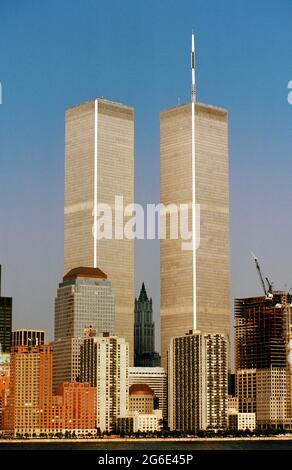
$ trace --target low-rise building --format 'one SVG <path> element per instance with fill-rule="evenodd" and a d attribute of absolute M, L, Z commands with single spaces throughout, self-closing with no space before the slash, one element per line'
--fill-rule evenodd
<path fill-rule="evenodd" d="M 154 410 L 153 413 L 147 414 L 143 414 L 136 411 L 131 411 L 125 416 L 119 416 L 116 421 L 116 431 L 120 434 L 128 434 L 140 432 L 143 433 L 152 433 L 161 430 L 162 426 L 162 414 L 161 410 Z"/>

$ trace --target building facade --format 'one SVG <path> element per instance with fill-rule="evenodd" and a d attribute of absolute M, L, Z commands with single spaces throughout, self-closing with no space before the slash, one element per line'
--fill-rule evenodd
<path fill-rule="evenodd" d="M 53 364 L 53 375 L 54 391 L 61 382 L 74 381 L 78 379 L 80 371 L 80 349 L 83 339 L 84 329 L 90 325 L 99 333 L 106 332 L 113 333 L 115 326 L 115 305 L 111 283 L 104 272 L 97 268 L 89 268 L 81 267 L 72 270 L 64 276 L 63 281 L 59 286 L 55 303 L 55 320 L 54 331 L 55 329 Z"/>
<path fill-rule="evenodd" d="M 38 346 L 20 346 L 11 348 L 10 373 L 10 392 L 8 397 L 7 410 L 4 425 L 5 429 L 14 433 L 27 434 L 31 435 L 34 432 L 39 433 L 50 428 L 50 422 L 49 417 L 52 404 L 52 355 L 51 346 L 47 345 L 40 345 Z"/>
<path fill-rule="evenodd" d="M 155 410 L 149 414 L 142 414 L 136 411 L 129 412 L 127 416 L 119 416 L 116 421 L 116 432 L 119 434 L 145 433 L 154 433 L 161 430 L 162 426 L 162 414 L 160 410 Z"/>
<path fill-rule="evenodd" d="M 62 433 L 70 432 L 74 432 L 78 434 L 89 434 L 87 433 L 96 434 L 96 389 L 88 383 L 72 382 L 66 382 L 58 386 L 57 394 L 61 397 L 62 415 Z"/>
<path fill-rule="evenodd" d="M 125 339 L 111 336 L 107 333 L 102 333 L 104 335 L 87 337 L 84 340 L 81 351 L 81 372 L 80 381 L 88 381 L 92 386 L 96 387 L 97 406 L 96 425 L 101 432 L 112 432 L 115 428 L 117 416 L 125 416 L 129 410 L 129 346 Z"/>
<path fill-rule="evenodd" d="M 161 410 L 163 418 L 164 424 L 167 425 L 167 418 L 168 414 L 167 397 L 168 390 L 167 389 L 167 374 L 164 368 L 160 367 L 129 367 L 129 386 L 136 385 L 145 384 L 149 386 L 155 393 L 154 404 L 155 408 Z"/>
<path fill-rule="evenodd" d="M 168 403 L 169 411 L 169 425 L 171 430 L 194 431 L 202 430 L 223 429 L 227 427 L 228 370 L 227 355 L 227 341 L 224 335 L 202 333 L 198 331 L 190 331 L 188 335 L 172 338 L 169 349 L 169 373 L 168 377 L 169 383 Z"/>
<path fill-rule="evenodd" d="M 2 270 L 2 266 L 0 264 L 0 353 L 10 352 L 11 342 L 12 320 L 12 297 L 6 297 L 2 296 L 1 291 Z"/>
<path fill-rule="evenodd" d="M 149 299 L 143 282 L 139 297 L 138 299 L 135 299 L 135 313 L 134 336 L 134 363 L 135 367 L 160 367 L 160 356 L 155 350 L 155 325 L 153 321 L 153 315 L 152 298 Z"/>
<path fill-rule="evenodd" d="M 154 392 L 148 385 L 144 384 L 136 384 L 130 386 L 129 391 L 129 411 L 136 411 L 142 414 L 149 414 L 153 413 L 154 407 Z"/>
<path fill-rule="evenodd" d="M 65 167 L 64 245 L 64 273 L 78 266 L 98 266 L 107 273 L 112 282 L 114 296 L 116 303 L 116 329 L 115 334 L 126 339 L 130 346 L 131 363 L 133 358 L 134 289 L 133 285 L 134 253 L 134 241 L 123 237 L 123 225 L 117 222 L 119 215 L 123 215 L 123 210 L 117 209 L 117 219 L 115 208 L 116 197 L 122 198 L 124 207 L 134 202 L 134 112 L 133 108 L 102 99 L 97 99 L 70 108 L 66 112 Z M 116 225 L 107 237 L 95 239 L 93 233 L 99 222 L 99 204 L 105 204 L 112 209 L 112 213 L 107 220 L 114 220 Z"/>
<path fill-rule="evenodd" d="M 181 232 L 176 239 L 169 239 L 171 216 L 161 218 L 161 226 L 166 226 L 167 238 L 161 240 L 160 270 L 161 274 L 161 346 L 162 367 L 166 366 L 166 358 L 170 340 L 173 336 L 182 336 L 191 329 L 223 334 L 228 338 L 230 329 L 229 283 L 229 201 L 228 178 L 228 120 L 226 110 L 202 104 L 195 104 L 195 183 L 192 179 L 192 105 L 189 103 L 162 111 L 160 117 L 160 173 L 161 203 L 170 208 L 170 213 L 182 222 L 183 214 L 178 205 L 184 204 L 189 207 L 189 219 L 192 219 L 193 184 L 195 184 L 195 195 L 197 219 L 197 248 L 195 252 L 195 263 L 192 249 L 183 249 Z M 194 263 L 196 276 L 194 281 Z M 196 320 L 194 313 L 196 307 Z"/>
<path fill-rule="evenodd" d="M 17 346 L 27 346 L 29 345 L 29 341 L 33 341 L 35 345 L 43 345 L 45 341 L 44 340 L 44 334 L 45 334 L 43 330 L 35 330 L 20 329 L 12 331 L 11 341 L 11 345 L 12 347 Z"/>

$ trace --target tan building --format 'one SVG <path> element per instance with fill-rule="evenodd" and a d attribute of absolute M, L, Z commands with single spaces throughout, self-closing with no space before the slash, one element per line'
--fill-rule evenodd
<path fill-rule="evenodd" d="M 227 112 L 223 109 L 196 103 L 195 108 L 195 159 L 196 163 L 195 192 L 196 203 L 199 207 L 200 223 L 197 218 L 200 235 L 200 243 L 196 253 L 196 289 L 193 288 L 193 250 L 182 250 L 182 238 L 161 240 L 161 330 L 162 366 L 166 367 L 166 355 L 171 337 L 184 335 L 187 330 L 196 329 L 210 333 L 222 333 L 229 338 L 230 321 L 229 294 L 229 203 L 228 180 L 228 123 Z M 192 162 L 192 105 L 189 103 L 162 111 L 160 120 L 161 142 L 160 150 L 161 170 L 160 182 L 161 186 L 161 203 L 166 206 L 170 204 L 189 204 L 190 231 L 191 229 L 191 204 L 193 199 Z M 194 303 L 196 307 L 196 326 L 194 320 Z M 196 302 L 192 293 L 196 291 Z"/>
<path fill-rule="evenodd" d="M 144 384 L 136 384 L 130 386 L 129 391 L 129 411 L 136 411 L 142 414 L 152 414 L 154 407 L 154 392 L 148 385 Z"/>
<path fill-rule="evenodd" d="M 282 427 L 287 420 L 288 417 L 287 412 L 287 385 L 286 368 L 275 368 L 271 367 L 270 369 L 258 369 L 256 372 L 256 417 L 257 425 L 263 427 Z"/>
<path fill-rule="evenodd" d="M 98 223 L 98 204 L 103 203 L 111 205 L 113 213 L 112 220 L 115 221 L 115 196 L 122 196 L 124 207 L 133 203 L 134 197 L 134 112 L 133 108 L 101 99 L 96 99 L 66 110 L 65 176 L 64 239 L 64 273 L 79 266 L 88 266 L 99 267 L 107 273 L 112 282 L 116 308 L 116 334 L 126 339 L 130 346 L 130 362 L 133 363 L 133 335 L 134 313 L 133 268 L 133 253 L 134 245 L 133 240 L 124 239 L 123 234 L 115 236 L 115 226 L 113 222 L 113 239 L 100 239 L 95 242 L 93 237 L 94 229 Z"/>
<path fill-rule="evenodd" d="M 241 369 L 236 371 L 236 395 L 238 399 L 238 411 L 242 413 L 252 413 L 256 412 L 256 369 Z"/>

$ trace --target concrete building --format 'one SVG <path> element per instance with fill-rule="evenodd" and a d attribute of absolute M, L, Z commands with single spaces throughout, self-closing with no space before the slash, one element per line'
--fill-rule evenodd
<path fill-rule="evenodd" d="M 140 432 L 141 433 L 151 433 L 156 432 L 161 430 L 162 426 L 162 415 L 161 410 L 153 410 L 153 412 L 148 414 L 143 414 L 136 411 L 129 412 L 127 416 L 119 416 L 116 421 L 116 432 L 120 434 L 128 434 Z"/>
<path fill-rule="evenodd" d="M 228 402 L 227 400 L 228 406 L 227 411 L 230 413 L 238 413 L 238 397 L 234 396 L 228 396 Z"/>
<path fill-rule="evenodd" d="M 237 429 L 240 430 L 244 430 L 248 429 L 248 430 L 252 431 L 256 429 L 256 414 L 254 413 L 238 413 L 238 425 Z"/>
<path fill-rule="evenodd" d="M 134 108 L 102 99 L 96 99 L 73 107 L 66 111 L 65 170 L 64 243 L 64 273 L 78 266 L 98 266 L 107 273 L 112 282 L 116 306 L 116 329 L 115 334 L 126 339 L 130 346 L 130 358 L 133 363 L 134 290 L 133 286 L 134 252 L 134 241 L 123 237 L 123 224 L 119 225 L 117 219 L 121 215 L 118 208 L 116 219 L 115 203 L 116 196 L 123 198 L 124 207 L 134 202 Z M 112 218 L 115 222 L 111 237 L 94 240 L 93 235 L 99 221 L 99 204 L 107 204 L 112 210 Z"/>
<path fill-rule="evenodd" d="M 143 282 L 139 297 L 138 299 L 135 299 L 135 313 L 134 336 L 134 363 L 135 367 L 160 367 L 160 355 L 155 350 L 155 325 L 153 321 L 153 314 L 152 299 L 148 297 L 145 287 L 144 282 Z"/>
<path fill-rule="evenodd" d="M 29 345 L 29 341 L 33 341 L 35 345 L 43 345 L 44 343 L 44 336 L 45 334 L 43 330 L 35 330 L 20 329 L 12 331 L 11 342 L 11 346 L 27 346 Z"/>
<path fill-rule="evenodd" d="M 288 402 L 287 397 L 287 380 L 286 369 L 282 368 L 276 368 L 272 367 L 269 369 L 257 369 L 256 374 L 256 420 L 258 426 L 268 428 L 273 427 L 275 428 L 282 427 L 289 417 L 287 407 Z"/>
<path fill-rule="evenodd" d="M 129 391 L 129 411 L 136 411 L 141 414 L 152 414 L 154 409 L 154 392 L 148 385 L 144 384 L 136 384 L 130 386 Z"/>
<path fill-rule="evenodd" d="M 80 381 L 88 381 L 92 386 L 96 387 L 97 401 L 97 413 L 96 426 L 103 432 L 109 432 L 114 430 L 117 416 L 123 416 L 127 414 L 129 410 L 129 346 L 125 339 L 111 336 L 107 332 L 99 336 L 86 336 L 82 345 L 81 352 L 81 370 Z"/>
<path fill-rule="evenodd" d="M 191 331 L 186 335 L 172 338 L 169 349 L 169 374 L 168 378 L 169 382 L 168 404 L 169 412 L 169 425 L 171 430 L 194 431 L 212 429 L 223 429 L 227 427 L 227 388 L 228 376 L 227 353 L 227 341 L 223 335 L 203 333 L 199 331 Z"/>
<path fill-rule="evenodd" d="M 184 335 L 187 330 L 196 329 L 214 334 L 224 334 L 228 339 L 230 327 L 229 282 L 229 202 L 228 179 L 228 120 L 226 110 L 202 104 L 195 104 L 195 177 L 193 182 L 192 159 L 192 104 L 188 103 L 162 111 L 160 117 L 160 175 L 161 203 L 166 206 L 175 204 L 170 212 L 174 216 L 181 203 L 189 206 L 189 219 L 192 220 L 191 205 L 194 198 L 197 205 L 197 239 L 199 246 L 195 252 L 182 248 L 182 240 L 180 232 L 177 239 L 161 239 L 160 269 L 161 275 L 161 346 L 162 366 L 166 367 L 169 342 L 172 337 Z M 171 215 L 166 220 L 167 235 L 170 233 Z M 179 220 L 182 221 L 183 213 L 179 210 Z M 193 195 L 193 186 L 195 186 L 195 199 Z M 163 227 L 165 218 L 160 220 Z"/>
<path fill-rule="evenodd" d="M 99 333 L 106 332 L 113 333 L 115 326 L 115 305 L 111 283 L 104 272 L 97 268 L 80 267 L 72 270 L 64 276 L 63 281 L 59 286 L 55 303 L 55 329 L 53 366 L 53 383 L 55 391 L 59 384 L 69 381 L 75 381 L 79 377 L 80 369 L 80 346 L 83 340 L 84 329 L 90 325 Z"/>
<path fill-rule="evenodd" d="M 0 264 L 0 353 L 10 352 L 11 342 L 12 318 L 12 297 L 6 297 L 2 296 L 1 291 L 2 271 L 2 267 Z"/>
<path fill-rule="evenodd" d="M 163 420 L 166 426 L 167 422 L 167 417 L 168 413 L 167 404 L 167 375 L 165 369 L 158 367 L 129 367 L 129 383 L 130 387 L 133 385 L 147 384 L 155 393 L 155 408 L 162 410 Z"/>
<path fill-rule="evenodd" d="M 238 400 L 238 411 L 242 413 L 256 413 L 256 369 L 241 369 L 236 371 L 236 393 Z"/>

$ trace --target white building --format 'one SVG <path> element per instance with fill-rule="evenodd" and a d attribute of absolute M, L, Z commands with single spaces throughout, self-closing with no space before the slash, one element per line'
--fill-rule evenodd
<path fill-rule="evenodd" d="M 171 430 L 196 431 L 210 429 L 223 429 L 227 427 L 227 382 L 228 378 L 227 351 L 227 341 L 224 335 L 203 333 L 197 330 L 191 330 L 188 335 L 171 338 L 168 357 L 169 364 L 168 391 L 169 426 Z"/>
<path fill-rule="evenodd" d="M 119 416 L 116 421 L 116 430 L 118 433 L 129 434 L 140 432 L 143 433 L 152 433 L 161 430 L 162 426 L 162 414 L 161 410 L 154 410 L 153 413 L 145 414 L 140 413 L 136 411 L 130 411 L 127 415 Z"/>
<path fill-rule="evenodd" d="M 238 413 L 237 420 L 238 418 L 237 429 L 240 430 L 244 430 L 248 429 L 251 431 L 255 430 L 256 428 L 256 414 L 254 413 Z"/>
<path fill-rule="evenodd" d="M 115 429 L 116 418 L 121 415 L 124 416 L 128 414 L 129 408 L 129 346 L 125 339 L 114 336 L 104 333 L 98 336 L 86 337 L 81 348 L 81 381 L 88 381 L 92 386 L 96 387 L 97 399 L 97 422 L 96 426 L 103 432 L 105 431 L 109 432 Z"/>
<path fill-rule="evenodd" d="M 134 424 L 133 429 L 134 427 L 134 432 L 152 432 L 159 431 L 161 428 L 162 414 L 160 410 L 154 410 L 152 414 L 141 414 L 137 412 L 133 412 Z"/>

